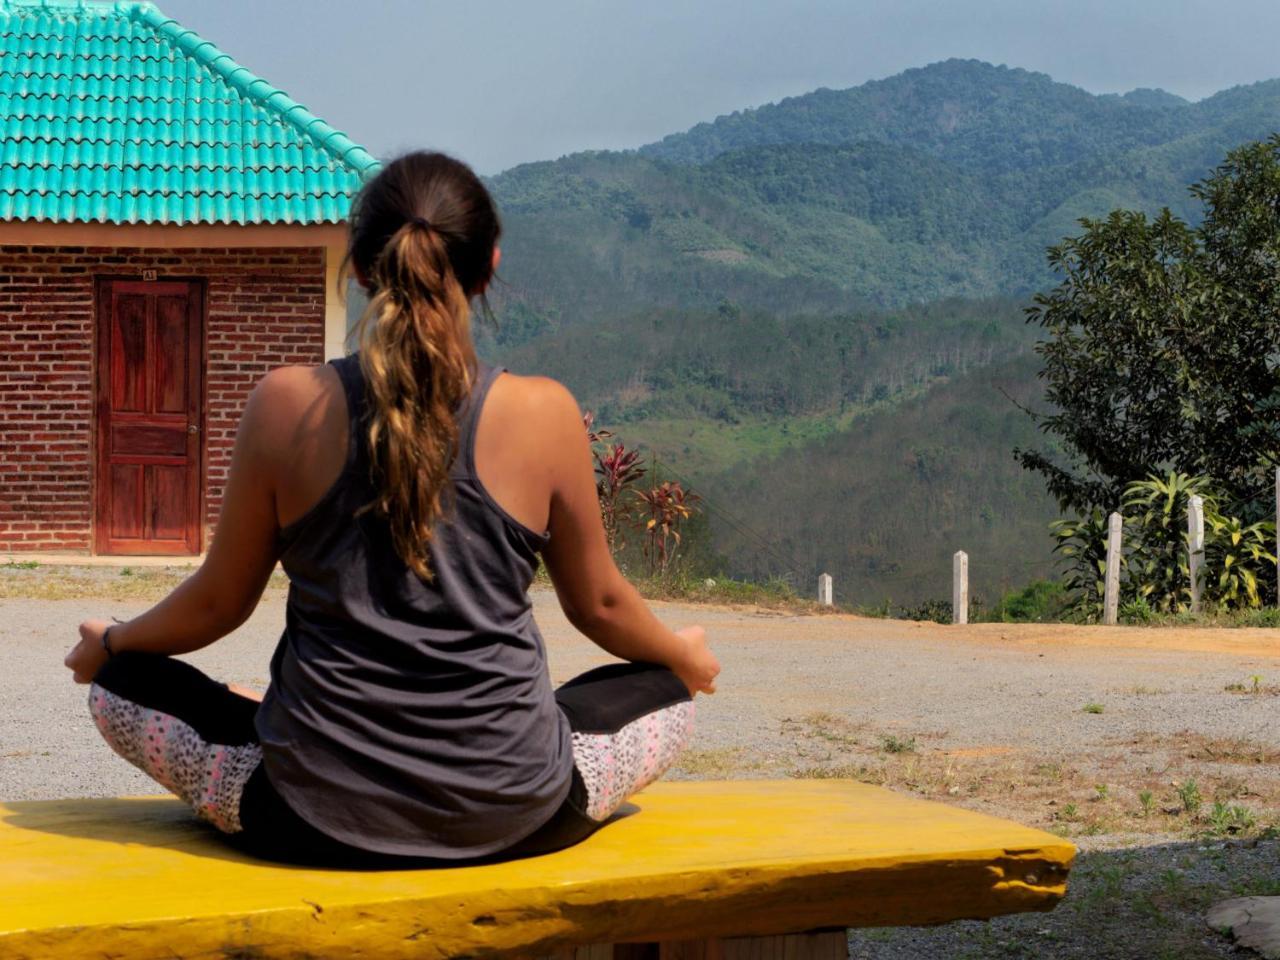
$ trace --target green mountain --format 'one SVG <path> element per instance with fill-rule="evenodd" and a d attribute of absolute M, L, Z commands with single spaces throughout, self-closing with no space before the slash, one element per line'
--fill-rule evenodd
<path fill-rule="evenodd" d="M 757 108 L 735 112 L 640 149 L 641 155 L 682 163 L 702 163 L 725 152 L 779 143 L 847 144 L 862 141 L 879 141 L 914 146 L 961 168 L 990 174 L 1074 164 L 1093 155 L 1112 155 L 1169 141 L 1194 127 L 1195 120 L 1169 101 L 1156 103 L 1151 96 L 1099 97 L 1041 74 L 970 60 L 949 60 L 841 91 L 824 89 Z"/>
<path fill-rule="evenodd" d="M 499 326 L 482 340 L 482 351 L 519 369 L 556 375 L 628 443 L 642 445 L 709 497 L 712 546 L 729 572 L 746 575 L 833 572 L 842 596 L 869 602 L 945 595 L 951 550 L 970 550 L 976 590 L 986 592 L 1048 572 L 1046 525 L 1055 508 L 1011 458 L 1012 447 L 1045 444 L 1018 404 L 1035 408 L 1040 392 L 1021 306 L 1051 282 L 1043 249 L 1079 229 L 1077 220 L 1123 207 L 1196 215 L 1187 190 L 1239 143 L 1264 138 L 1280 126 L 1280 80 L 1238 87 L 1193 104 L 1158 89 L 1101 97 L 1023 70 L 954 59 L 843 91 L 823 90 L 713 120 L 633 152 L 594 152 L 516 167 L 489 181 L 505 218 L 503 274 L 493 297 Z"/>
<path fill-rule="evenodd" d="M 713 505 L 731 511 L 733 521 L 716 524 L 715 546 L 732 574 L 753 579 L 793 571 L 808 592 L 817 571 L 832 572 L 838 601 L 868 603 L 890 600 L 902 605 L 951 596 L 951 555 L 960 548 L 968 552 L 972 595 L 991 606 L 1006 590 L 1055 575 L 1046 520 L 1058 515 L 1040 480 L 1017 466 L 1008 451 L 1040 441 L 1032 422 L 1014 403 L 1035 406 L 1040 392 L 1035 376 L 1037 357 L 1022 355 L 940 381 L 929 390 L 898 405 L 855 420 L 846 430 L 707 480 L 703 485 Z"/>
<path fill-rule="evenodd" d="M 710 312 L 658 310 L 589 326 L 571 327 L 506 352 L 503 359 L 516 369 L 538 370 L 563 382 L 578 396 L 589 399 L 599 420 L 630 425 L 657 419 L 703 418 L 733 427 L 765 418 L 839 418 L 919 391 L 937 381 L 1029 352 L 1034 339 L 1018 301 L 1004 299 L 987 301 L 943 301 L 889 311 L 869 310 L 784 317 L 763 311 L 744 311 L 727 305 Z"/>
<path fill-rule="evenodd" d="M 840 596 L 908 601 L 944 595 L 950 553 L 960 544 L 974 556 L 974 590 L 994 599 L 1003 585 L 1017 584 L 1029 552 L 1048 549 L 1044 520 L 1054 513 L 1039 483 L 1008 456 L 1013 445 L 1039 442 L 1035 427 L 1015 403 L 1034 404 L 1038 391 L 1032 334 L 1016 301 L 948 301 L 897 310 L 782 318 L 727 308 L 708 313 L 660 311 L 560 332 L 510 351 L 504 359 L 516 370 L 535 370 L 565 382 L 621 443 L 642 448 L 662 472 L 691 484 L 706 500 L 711 516 L 711 552 L 719 555 L 723 573 L 750 578 L 789 575 L 802 582 L 822 568 L 836 574 Z"/>
<path fill-rule="evenodd" d="M 900 305 L 949 297 L 1020 296 L 1049 283 L 1042 248 L 1074 230 L 1079 217 L 1102 215 L 1119 206 L 1195 214 L 1185 187 L 1209 171 L 1232 145 L 1271 134 L 1280 119 L 1280 80 L 1236 88 L 1191 105 L 1161 91 L 1137 91 L 1125 96 L 1096 96 L 1035 73 L 967 61 L 947 61 L 845 91 L 822 90 L 703 124 L 632 153 L 588 153 L 513 168 L 490 181 L 506 219 L 504 282 L 494 297 L 505 320 L 499 342 L 518 343 L 565 326 L 630 315 L 654 307 L 713 307 L 722 300 L 782 313 Z"/>

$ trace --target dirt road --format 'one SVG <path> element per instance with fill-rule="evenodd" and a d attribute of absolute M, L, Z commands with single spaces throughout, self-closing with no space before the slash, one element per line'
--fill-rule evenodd
<path fill-rule="evenodd" d="M 1280 858 L 1263 831 L 1280 818 L 1280 630 L 1170 629 L 992 625 L 956 627 L 831 615 L 799 616 L 757 610 L 654 604 L 670 625 L 703 624 L 724 667 L 718 695 L 699 699 L 697 739 L 673 777 L 850 776 L 1012 818 L 1070 836 L 1086 850 L 1071 899 L 1078 905 L 1099 901 L 1078 917 L 1067 904 L 1050 918 L 1025 918 L 978 926 L 954 925 L 941 932 L 859 933 L 852 942 L 853 955 L 871 957 L 950 956 L 953 950 L 972 956 L 1157 956 L 1170 943 L 1171 956 L 1230 956 L 1224 943 L 1198 927 L 1202 903 L 1224 891 L 1280 889 Z M 147 603 L 1 599 L 4 676 L 0 710 L 0 800 L 153 793 L 159 788 L 107 751 L 86 714 L 84 688 L 73 685 L 60 662 L 84 617 L 137 614 Z M 261 686 L 283 621 L 283 594 L 273 590 L 241 631 L 189 659 L 223 680 Z M 536 613 L 547 641 L 552 677 L 558 683 L 609 658 L 570 628 L 548 591 L 536 594 Z M 1154 904 L 1160 920 L 1119 907 L 1100 915 L 1102 901 L 1126 897 Z M 1134 953 L 1099 951 L 1098 937 L 1133 940 Z"/>
<path fill-rule="evenodd" d="M 961 627 L 839 616 L 797 616 L 749 609 L 655 605 L 669 624 L 703 623 L 724 666 L 718 695 L 699 700 L 698 740 L 678 775 L 786 776 L 844 771 L 894 784 L 907 776 L 909 789 L 995 806 L 1041 825 L 1061 822 L 1059 807 L 1072 803 L 1104 833 L 1177 828 L 1177 823 L 1135 821 L 1141 789 L 1167 795 L 1172 782 L 1195 778 L 1206 801 L 1224 784 L 1239 800 L 1275 802 L 1280 733 L 1280 630 L 1096 628 L 986 624 Z M 146 603 L 2 600 L 7 693 L 0 702 L 0 799 L 149 792 L 154 785 L 104 751 L 83 709 L 83 689 L 71 684 L 60 662 L 80 619 L 92 615 L 136 615 Z M 190 659 L 218 677 L 250 685 L 264 685 L 269 657 L 283 623 L 283 595 L 273 590 L 243 629 Z M 536 613 L 547 640 L 553 680 L 557 683 L 609 658 L 570 628 L 548 591 L 536 593 Z M 1004 798 L 986 779 L 1048 781 Z"/>

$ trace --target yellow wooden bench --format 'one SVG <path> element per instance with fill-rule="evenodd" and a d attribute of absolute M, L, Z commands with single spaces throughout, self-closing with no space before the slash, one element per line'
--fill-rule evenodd
<path fill-rule="evenodd" d="M 935 923 L 1053 907 L 1063 895 L 1075 848 L 1056 836 L 999 819 L 849 781 L 658 782 L 633 800 L 637 810 L 576 847 L 553 855 L 501 864 L 406 871 L 330 871 L 265 864 L 229 851 L 176 800 L 161 798 L 13 802 L 0 807 L 0 958 L 27 960 L 59 958 L 401 958 L 547 956 L 593 960 L 656 958 L 833 958 L 846 956 L 844 927 Z"/>

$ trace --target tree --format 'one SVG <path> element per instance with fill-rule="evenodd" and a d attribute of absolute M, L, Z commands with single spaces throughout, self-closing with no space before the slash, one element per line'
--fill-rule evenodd
<path fill-rule="evenodd" d="M 1202 223 L 1194 228 L 1165 210 L 1151 220 L 1139 212 L 1115 211 L 1103 220 L 1082 220 L 1083 233 L 1049 249 L 1048 260 L 1065 277 L 1055 289 L 1037 296 L 1027 316 L 1048 334 L 1038 346 L 1051 414 L 1037 416 L 1042 430 L 1058 438 L 1064 455 L 1020 448 L 1014 453 L 1024 467 L 1040 473 L 1064 510 L 1115 509 L 1127 484 L 1150 474 L 1173 471 L 1206 477 L 1222 492 L 1226 506 L 1250 521 L 1265 517 L 1274 468 L 1280 461 L 1280 137 L 1235 149 L 1210 177 L 1191 188 L 1206 208 Z"/>

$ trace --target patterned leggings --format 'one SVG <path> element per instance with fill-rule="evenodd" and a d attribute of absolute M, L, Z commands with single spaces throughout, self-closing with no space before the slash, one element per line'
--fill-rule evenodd
<path fill-rule="evenodd" d="M 97 727 L 112 749 L 191 806 L 196 813 L 249 852 L 272 859 L 300 862 L 398 864 L 407 859 L 363 851 L 327 836 L 300 819 L 277 794 L 266 776 L 253 722 L 258 702 L 234 693 L 185 662 L 155 655 L 120 653 L 102 668 L 90 686 L 89 707 Z M 569 722 L 575 766 L 570 794 L 548 823 L 495 859 L 541 854 L 579 842 L 605 822 L 629 796 L 658 778 L 671 766 L 691 737 L 694 707 L 685 685 L 669 669 L 650 664 L 624 663 L 594 669 L 557 688 L 556 701 Z"/>

